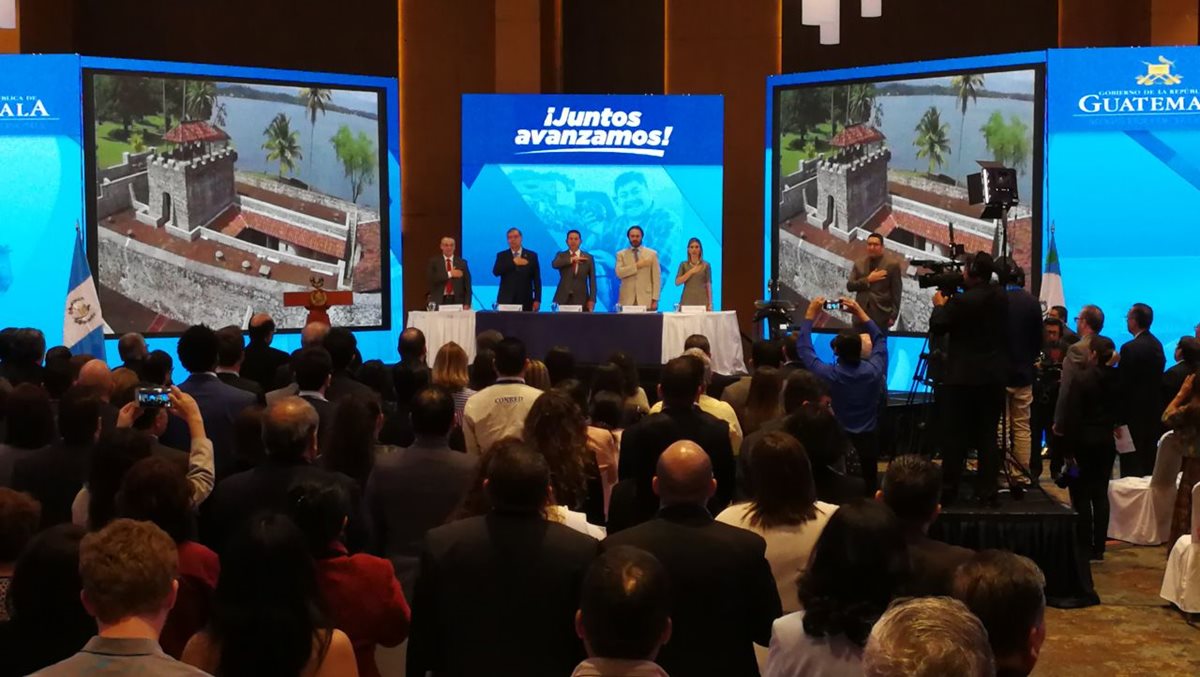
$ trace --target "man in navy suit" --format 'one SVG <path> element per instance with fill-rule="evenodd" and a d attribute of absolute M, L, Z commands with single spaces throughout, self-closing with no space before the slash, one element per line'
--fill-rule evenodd
<path fill-rule="evenodd" d="M 213 445 L 214 459 L 218 480 L 230 473 L 234 465 L 234 422 L 242 410 L 254 404 L 256 399 L 254 394 L 222 382 L 215 372 L 218 361 L 219 341 L 216 333 L 206 325 L 196 325 L 188 328 L 180 337 L 176 350 L 181 364 L 191 374 L 178 388 L 191 396 L 198 404 L 206 431 Z M 186 425 L 178 418 L 172 418 L 160 441 L 164 444 L 182 450 L 189 450 L 190 438 Z"/>
<path fill-rule="evenodd" d="M 524 310 L 537 312 L 540 306 L 541 288 L 540 269 L 537 254 L 522 247 L 522 232 L 516 228 L 511 228 L 506 232 L 509 248 L 497 254 L 492 273 L 501 279 L 497 296 L 497 304 L 520 304 Z"/>
<path fill-rule="evenodd" d="M 1127 314 L 1127 330 L 1135 337 L 1120 347 L 1118 378 L 1124 416 L 1137 453 L 1119 455 L 1122 477 L 1153 474 L 1157 451 L 1157 443 L 1162 431 L 1161 386 L 1165 365 L 1165 355 L 1161 342 L 1150 331 L 1153 320 L 1153 310 L 1148 304 L 1134 303 Z"/>

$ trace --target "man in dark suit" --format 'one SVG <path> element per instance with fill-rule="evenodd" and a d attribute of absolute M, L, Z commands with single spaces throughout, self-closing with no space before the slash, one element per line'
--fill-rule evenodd
<path fill-rule="evenodd" d="M 898 261 L 885 253 L 883 237 L 873 232 L 866 240 L 867 255 L 854 261 L 846 287 L 847 291 L 856 293 L 856 302 L 876 324 L 882 330 L 886 332 L 898 320 L 902 294 L 901 270 Z"/>
<path fill-rule="evenodd" d="M 412 423 L 416 441 L 411 446 L 379 457 L 370 475 L 366 489 L 366 500 L 374 530 L 376 549 L 392 561 L 396 575 L 410 600 L 421 546 L 427 531 L 447 522 L 450 515 L 462 502 L 476 476 L 479 457 L 454 451 L 449 448 L 447 439 L 454 422 L 454 401 L 444 389 L 429 387 L 419 392 L 412 402 Z"/>
<path fill-rule="evenodd" d="M 930 335 L 947 337 L 948 351 L 941 390 L 944 417 L 949 423 L 943 453 L 943 504 L 950 505 L 956 500 L 968 448 L 978 449 L 979 467 L 975 496 L 981 503 L 994 504 L 997 496 L 997 480 L 1002 461 L 997 443 L 996 431 L 1004 403 L 1004 387 L 1007 365 L 1006 331 L 1007 305 L 1003 288 L 991 283 L 994 267 L 992 257 L 983 251 L 970 257 L 964 269 L 964 291 L 948 298 L 939 291 L 933 297 L 934 308 L 930 318 Z"/>
<path fill-rule="evenodd" d="M 1157 442 L 1162 433 L 1161 387 L 1165 366 L 1165 357 L 1162 344 L 1150 331 L 1153 320 L 1153 309 L 1145 303 L 1134 303 L 1127 314 L 1127 330 L 1135 337 L 1121 346 L 1118 373 L 1118 386 L 1123 403 L 1124 415 L 1136 452 L 1132 454 L 1119 454 L 1122 476 L 1150 475 L 1153 471 L 1157 450 Z"/>
<path fill-rule="evenodd" d="M 567 234 L 567 249 L 557 253 L 552 263 L 553 268 L 559 271 L 560 280 L 555 293 L 554 302 L 560 305 L 581 305 L 587 313 L 593 311 L 596 295 L 595 270 L 593 261 L 589 255 L 581 249 L 581 236 L 579 230 L 570 230 Z"/>
<path fill-rule="evenodd" d="M 703 366 L 694 358 L 684 356 L 670 360 L 662 369 L 659 393 L 664 405 L 662 412 L 647 416 L 626 430 L 622 436 L 619 463 L 619 479 L 631 481 L 632 489 L 626 489 L 610 503 L 610 533 L 651 519 L 657 511 L 659 501 L 651 486 L 659 456 L 671 444 L 680 440 L 693 440 L 708 452 L 717 480 L 717 488 L 709 503 L 709 509 L 715 514 L 731 503 L 736 481 L 736 473 L 727 423 L 699 409 L 696 404 L 704 388 Z"/>
<path fill-rule="evenodd" d="M 662 563 L 671 581 L 672 638 L 661 650 L 656 660 L 668 674 L 722 677 L 755 676 L 759 674 L 752 644 L 769 645 L 772 624 L 782 613 L 776 584 L 765 556 L 766 544 L 762 537 L 747 530 L 716 522 L 705 506 L 719 487 L 708 454 L 693 442 L 684 440 L 671 445 L 659 456 L 653 487 L 663 506 L 655 519 L 608 537 L 602 547 L 633 546 L 648 551 Z"/>
<path fill-rule="evenodd" d="M 258 313 L 251 318 L 247 332 L 248 339 L 240 372 L 242 376 L 258 383 L 264 393 L 277 387 L 273 382 L 277 370 L 288 362 L 289 354 L 270 346 L 276 328 L 273 318 L 267 313 Z"/>
<path fill-rule="evenodd" d="M 331 381 L 332 361 L 329 352 L 321 347 L 303 348 L 292 360 L 298 391 L 297 396 L 309 403 L 319 415 L 319 440 L 330 430 L 335 407 L 326 394 Z"/>
<path fill-rule="evenodd" d="M 910 594 L 914 596 L 937 596 L 950 595 L 955 569 L 974 554 L 971 550 L 931 539 L 926 533 L 942 509 L 938 502 L 941 490 L 940 470 L 930 460 L 918 455 L 902 455 L 891 460 L 883 479 L 882 488 L 875 493 L 875 498 L 889 506 L 903 524 L 911 565 Z"/>
<path fill-rule="evenodd" d="M 1187 376 L 1200 370 L 1200 340 L 1190 336 L 1183 336 L 1178 342 L 1174 354 L 1176 363 L 1165 371 L 1163 376 L 1161 408 L 1165 410 L 1166 406 L 1176 397 Z"/>
<path fill-rule="evenodd" d="M 139 380 L 145 380 L 143 373 L 144 366 L 149 354 L 145 339 L 142 334 L 134 332 L 123 334 L 118 341 L 118 353 L 123 363 L 121 367 L 129 369 L 138 375 Z"/>
<path fill-rule="evenodd" d="M 453 237 L 442 237 L 440 243 L 441 255 L 431 258 L 428 265 L 429 297 L 430 301 L 440 306 L 461 305 L 466 311 L 470 309 L 472 300 L 470 271 L 467 263 L 464 259 L 455 256 L 456 242 Z"/>
<path fill-rule="evenodd" d="M 243 521 L 263 510 L 287 512 L 289 507 L 288 490 L 300 481 L 338 482 L 344 486 L 352 498 L 346 529 L 346 545 L 352 553 L 366 549 L 370 535 L 369 519 L 362 507 L 361 492 L 354 480 L 343 474 L 328 471 L 314 464 L 317 453 L 318 415 L 310 404 L 298 397 L 287 397 L 270 404 L 263 416 L 263 442 L 268 456 L 260 466 L 230 476 L 218 484 L 213 493 L 203 506 L 201 523 L 203 544 L 219 552 L 224 546 L 228 537 Z"/>
<path fill-rule="evenodd" d="M 1025 272 L 1015 261 L 1005 258 L 1000 265 L 1005 273 L 1007 305 L 1007 332 L 1006 339 L 1008 362 L 1006 381 L 1006 398 L 1007 434 L 1014 455 L 1025 469 L 1033 468 L 1034 443 L 1031 426 L 1034 374 L 1034 366 L 1040 356 L 1043 345 L 1043 327 L 1040 302 L 1025 287 Z M 1040 469 L 1040 436 L 1037 445 Z"/>
<path fill-rule="evenodd" d="M 357 339 L 350 330 L 338 326 L 329 330 L 324 339 L 323 345 L 330 355 L 332 369 L 330 383 L 327 389 L 326 396 L 330 402 L 336 402 L 347 395 L 362 399 L 379 399 L 378 394 L 368 386 L 356 380 L 349 370 L 357 351 Z"/>
<path fill-rule="evenodd" d="M 716 399 L 721 399 L 726 387 L 739 381 L 738 376 L 720 374 L 714 371 L 711 375 L 711 379 L 706 388 L 706 394 Z M 712 351 L 711 344 L 707 336 L 700 334 L 692 334 L 685 339 L 684 346 L 684 352 L 694 348 L 702 351 L 711 363 L 712 359 Z"/>
<path fill-rule="evenodd" d="M 218 345 L 218 362 L 216 372 L 218 378 L 224 383 L 253 394 L 259 405 L 266 406 L 265 394 L 258 382 L 240 375 L 244 360 L 243 337 L 240 329 L 235 326 L 227 326 L 217 331 Z"/>
<path fill-rule="evenodd" d="M 42 504 L 41 529 L 71 521 L 72 502 L 87 478 L 89 460 L 100 429 L 100 398 L 88 387 L 75 386 L 66 390 L 58 404 L 58 428 L 62 439 L 45 450 L 15 462 L 12 473 L 12 488 L 29 493 Z"/>
<path fill-rule="evenodd" d="M 541 290 L 540 270 L 537 253 L 523 248 L 521 231 L 515 228 L 510 228 L 507 233 L 509 248 L 498 253 L 493 268 L 493 275 L 497 276 L 500 280 L 496 304 L 520 304 L 524 310 L 537 312 L 540 308 Z"/>
<path fill-rule="evenodd" d="M 235 420 L 242 410 L 255 403 L 255 395 L 222 382 L 215 373 L 218 360 L 219 342 L 215 331 L 203 325 L 196 325 L 186 329 L 178 341 L 177 352 L 180 362 L 191 375 L 177 387 L 196 400 L 209 438 L 213 445 L 214 460 L 218 479 L 229 474 L 234 464 L 234 449 L 233 434 Z M 187 452 L 190 448 L 191 437 L 184 421 L 173 416 L 161 441 L 167 445 Z"/>
<path fill-rule="evenodd" d="M 426 537 L 412 603 L 413 614 L 407 656 L 407 674 L 458 677 L 498 674 L 544 677 L 568 675 L 584 656 L 584 649 L 573 628 L 583 576 L 600 549 L 594 538 L 544 518 L 541 513 L 550 500 L 550 473 L 544 457 L 520 443 L 496 445 L 490 453 L 484 487 L 492 509 L 487 514 L 456 521 L 431 530 Z"/>
<path fill-rule="evenodd" d="M 398 339 L 397 348 L 400 360 L 392 368 L 394 385 L 400 405 L 407 406 L 407 398 L 411 398 L 415 393 L 429 384 L 431 380 L 431 374 L 427 362 L 427 349 L 425 336 L 421 330 L 414 327 L 410 327 L 402 331 Z"/>
<path fill-rule="evenodd" d="M 1056 434 L 1061 435 L 1063 430 L 1067 403 L 1072 397 L 1071 392 L 1075 377 L 1086 368 L 1091 354 L 1090 342 L 1093 337 L 1099 335 L 1103 328 L 1105 319 L 1103 311 L 1095 305 L 1086 305 L 1081 308 L 1079 316 L 1075 319 L 1077 340 L 1070 345 L 1063 360 L 1060 384 L 1054 412 L 1054 426 Z"/>

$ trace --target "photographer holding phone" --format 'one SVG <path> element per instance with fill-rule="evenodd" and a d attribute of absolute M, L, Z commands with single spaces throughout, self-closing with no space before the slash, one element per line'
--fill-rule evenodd
<path fill-rule="evenodd" d="M 190 452 L 187 456 L 187 478 L 192 491 L 191 496 L 192 508 L 198 507 L 211 493 L 215 483 L 215 475 L 212 442 L 207 436 L 199 407 L 194 398 L 173 386 L 169 388 L 156 387 L 143 383 L 135 390 L 135 398 L 119 410 L 116 428 L 132 428 L 150 437 L 152 453 L 171 459 L 185 457 L 183 452 L 161 444 L 157 439 L 166 431 L 169 415 L 178 417 L 186 424 L 190 437 Z"/>
<path fill-rule="evenodd" d="M 836 363 L 831 365 L 820 360 L 813 349 L 811 335 L 814 321 L 823 309 L 829 308 L 824 297 L 817 297 L 810 302 L 796 337 L 796 348 L 802 366 L 828 382 L 835 416 L 847 432 L 857 452 L 861 465 L 861 473 L 869 494 L 873 495 L 877 487 L 878 433 L 878 417 L 880 396 L 886 376 L 887 356 L 886 338 L 877 324 L 857 302 L 844 298 L 840 300 L 840 310 L 852 314 L 856 324 L 865 330 L 871 341 L 871 351 L 864 359 L 862 337 L 853 330 L 843 330 L 832 340 L 831 345 L 837 358 Z"/>

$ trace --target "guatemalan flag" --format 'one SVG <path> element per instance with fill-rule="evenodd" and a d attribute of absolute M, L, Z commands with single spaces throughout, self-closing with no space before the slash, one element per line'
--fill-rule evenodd
<path fill-rule="evenodd" d="M 1055 226 L 1051 222 L 1049 245 L 1044 270 L 1041 282 L 1040 301 L 1044 313 L 1054 306 L 1066 306 L 1058 254 L 1054 236 Z"/>
<path fill-rule="evenodd" d="M 71 268 L 65 305 L 63 332 L 63 344 L 74 354 L 88 354 L 105 361 L 104 324 L 97 292 L 88 264 L 79 227 L 76 227 L 76 245 Z"/>

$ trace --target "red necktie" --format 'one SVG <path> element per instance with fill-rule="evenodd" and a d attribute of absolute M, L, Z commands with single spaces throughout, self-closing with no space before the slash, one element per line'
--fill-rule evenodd
<path fill-rule="evenodd" d="M 447 279 L 444 289 L 444 296 L 453 296 L 453 287 L 450 276 L 448 274 Z M 445 261 L 447 274 L 451 273 L 454 270 L 450 259 L 446 257 Z"/>

